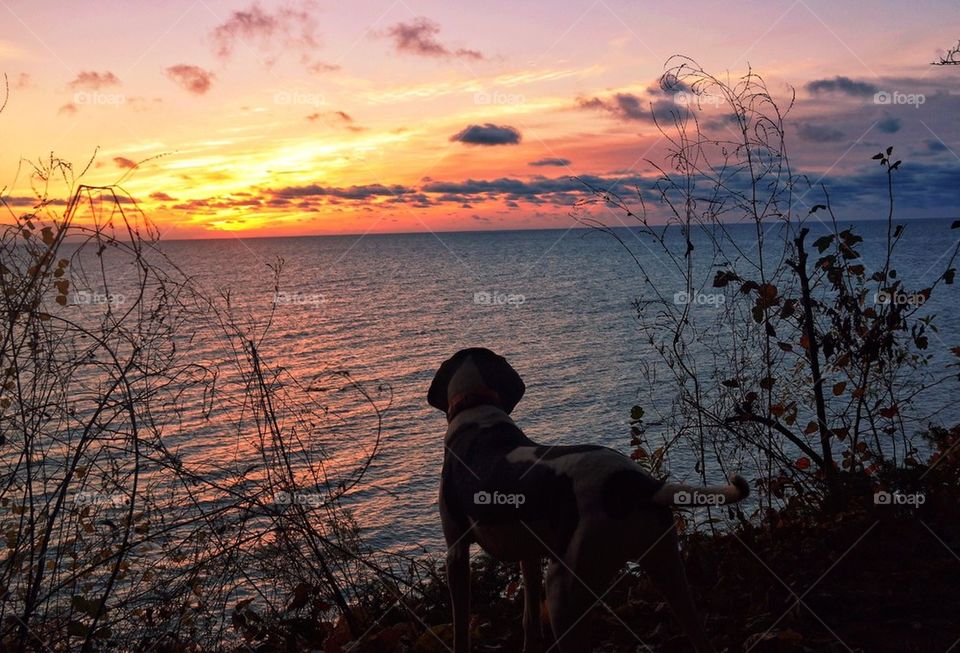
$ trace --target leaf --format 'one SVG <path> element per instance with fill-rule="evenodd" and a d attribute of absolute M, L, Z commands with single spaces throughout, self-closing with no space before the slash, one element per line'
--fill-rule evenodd
<path fill-rule="evenodd" d="M 956 272 L 955 268 L 950 268 L 944 273 L 943 278 L 946 284 L 953 284 L 955 277 Z"/>
<path fill-rule="evenodd" d="M 731 282 L 740 280 L 740 277 L 734 271 L 718 271 L 715 276 L 713 283 L 713 287 L 726 287 Z"/>
<path fill-rule="evenodd" d="M 797 469 L 801 470 L 805 470 L 809 468 L 811 464 L 810 459 L 806 457 L 802 457 L 797 459 L 794 464 Z"/>
<path fill-rule="evenodd" d="M 79 595 L 74 595 L 71 600 L 71 606 L 76 610 L 92 617 L 96 616 L 99 610 L 101 601 L 97 600 L 92 600 Z"/>
<path fill-rule="evenodd" d="M 821 209 L 827 210 L 827 206 L 822 204 L 817 204 L 812 207 L 808 213 L 808 215 L 810 215 Z"/>
<path fill-rule="evenodd" d="M 887 408 L 881 409 L 878 413 L 883 417 L 889 419 L 894 417 L 899 413 L 899 409 L 897 405 L 894 405 Z"/>
<path fill-rule="evenodd" d="M 900 224 L 898 224 L 895 229 L 894 234 L 894 238 L 898 238 L 903 232 L 904 228 L 904 225 Z"/>
<path fill-rule="evenodd" d="M 901 160 L 897 160 L 890 168 L 891 171 L 896 169 L 900 166 L 902 162 Z"/>
<path fill-rule="evenodd" d="M 890 146 L 886 149 L 886 154 L 888 157 L 892 154 L 893 148 L 894 147 Z"/>
<path fill-rule="evenodd" d="M 787 352 L 791 352 L 793 351 L 793 347 L 790 343 L 784 342 L 777 342 L 778 346 L 782 351 Z"/>
<path fill-rule="evenodd" d="M 788 299 L 783 302 L 780 314 L 780 318 L 784 319 L 788 318 L 794 313 L 796 305 L 796 300 L 792 299 Z"/>
<path fill-rule="evenodd" d="M 884 154 L 882 152 L 870 157 L 874 160 L 881 160 L 885 158 Z"/>
<path fill-rule="evenodd" d="M 759 384 L 761 388 L 765 390 L 769 390 L 773 388 L 775 381 L 773 377 L 768 376 L 760 380 Z"/>
<path fill-rule="evenodd" d="M 960 220 L 957 220 L 952 223 L 950 228 L 953 229 L 955 229 L 960 228 Z"/>
<path fill-rule="evenodd" d="M 846 388 L 847 384 L 846 382 L 839 382 L 834 385 L 832 390 L 834 396 L 838 396 L 842 395 Z"/>
<path fill-rule="evenodd" d="M 804 435 L 810 435 L 818 431 L 819 427 L 817 421 L 813 420 L 809 422 L 804 430 Z"/>
<path fill-rule="evenodd" d="M 290 601 L 287 607 L 287 611 L 296 611 L 303 607 L 308 603 L 310 596 L 310 591 L 311 587 L 309 583 L 301 582 L 293 590 Z"/>
<path fill-rule="evenodd" d="M 778 290 L 773 284 L 763 284 L 758 289 L 758 294 L 761 299 L 771 302 L 777 298 L 778 294 Z"/>
<path fill-rule="evenodd" d="M 739 388 L 740 384 L 739 380 L 735 378 L 729 379 L 721 381 L 722 385 L 729 388 Z"/>
<path fill-rule="evenodd" d="M 640 405 L 636 405 L 631 408 L 631 412 L 630 414 L 631 420 L 639 420 L 643 418 L 644 414 L 644 410 Z"/>
<path fill-rule="evenodd" d="M 816 247 L 821 254 L 827 250 L 832 243 L 834 238 L 832 234 L 827 235 L 823 236 L 814 241 L 813 245 Z"/>
<path fill-rule="evenodd" d="M 80 622 L 76 621 L 70 621 L 67 627 L 67 634 L 71 636 L 78 637 L 85 637 L 88 632 L 87 626 Z"/>

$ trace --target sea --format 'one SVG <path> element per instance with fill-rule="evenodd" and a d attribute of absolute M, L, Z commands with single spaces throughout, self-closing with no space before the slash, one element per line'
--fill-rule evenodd
<path fill-rule="evenodd" d="M 263 334 L 257 349 L 264 362 L 304 385 L 322 384 L 327 391 L 347 377 L 364 389 L 381 411 L 379 447 L 362 481 L 345 496 L 367 545 L 384 550 L 436 553 L 443 550 L 437 503 L 446 419 L 426 403 L 427 387 L 440 364 L 462 347 L 483 346 L 505 356 L 526 382 L 526 394 L 512 416 L 531 439 L 546 444 L 597 443 L 630 453 L 630 407 L 643 405 L 652 442 L 670 438 L 663 415 L 670 411 L 677 389 L 669 375 L 651 375 L 661 359 L 639 328 L 638 315 L 651 291 L 650 278 L 670 296 L 685 289 L 681 275 L 652 239 L 626 227 L 607 233 L 588 228 L 546 230 L 160 241 L 162 252 L 204 291 L 229 297 L 245 329 Z M 896 251 L 897 270 L 910 288 L 929 287 L 943 271 L 960 230 L 950 230 L 951 220 L 911 220 Z M 348 469 L 369 453 L 376 431 L 371 420 L 351 420 L 350 416 L 324 436 L 324 463 L 329 474 Z M 942 285 L 923 309 L 940 326 L 930 345 L 939 352 L 933 363 L 946 369 L 956 358 L 948 350 L 960 343 L 960 287 Z M 223 456 L 237 435 L 213 413 L 177 450 L 189 459 Z M 960 423 L 956 378 L 919 398 L 916 409 L 944 424 Z M 882 259 L 888 230 L 885 220 L 850 224 L 862 238 L 863 263 L 877 267 Z M 180 351 L 199 361 L 218 358 L 217 340 L 199 337 L 183 344 Z M 697 480 L 692 455 L 672 451 L 668 467 L 676 478 Z M 756 250 L 757 228 L 747 224 L 726 226 L 746 254 Z M 698 233 L 691 239 L 697 255 L 711 247 L 709 235 Z M 766 226 L 768 251 L 777 250 L 777 225 Z M 679 229 L 672 226 L 665 237 L 675 245 L 683 244 Z M 716 310 L 706 299 L 690 307 L 696 313 Z M 709 470 L 708 480 L 723 481 L 719 470 Z M 826 231 L 815 224 L 808 243 Z"/>

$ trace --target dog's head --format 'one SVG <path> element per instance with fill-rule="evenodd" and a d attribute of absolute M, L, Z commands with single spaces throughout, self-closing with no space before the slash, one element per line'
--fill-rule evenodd
<path fill-rule="evenodd" d="M 495 392 L 499 396 L 501 407 L 505 412 L 511 413 L 524 394 L 525 386 L 519 375 L 507 362 L 504 358 L 485 348 L 467 348 L 459 351 L 441 365 L 434 377 L 428 393 L 428 401 L 430 405 L 446 413 L 449 409 L 449 401 L 462 394 L 486 390 Z"/>

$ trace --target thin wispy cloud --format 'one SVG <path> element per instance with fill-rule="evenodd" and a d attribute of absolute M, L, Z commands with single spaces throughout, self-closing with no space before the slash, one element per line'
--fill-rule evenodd
<path fill-rule="evenodd" d="M 112 72 L 106 71 L 102 73 L 94 71 L 82 71 L 70 82 L 68 83 L 68 87 L 73 90 L 78 90 L 97 91 L 107 87 L 117 86 L 121 84 L 121 80 Z"/>
<path fill-rule="evenodd" d="M 246 49 L 262 57 L 265 64 L 271 65 L 284 54 L 292 52 L 309 71 L 318 74 L 339 70 L 340 66 L 315 59 L 315 52 L 319 49 L 321 40 L 318 21 L 315 17 L 321 7 L 312 0 L 303 0 L 297 3 L 287 3 L 273 9 L 265 9 L 255 2 L 245 9 L 234 11 L 225 21 L 214 28 L 211 33 L 215 54 L 222 59 L 228 59 L 241 50 Z"/>
<path fill-rule="evenodd" d="M 571 161 L 565 158 L 548 157 L 546 158 L 542 158 L 534 161 L 528 162 L 528 165 L 534 167 L 549 167 L 553 166 L 558 167 L 565 167 L 570 165 Z"/>
<path fill-rule="evenodd" d="M 451 57 L 478 60 L 486 59 L 484 54 L 477 50 L 465 48 L 451 48 L 444 44 L 437 38 L 441 30 L 439 24 L 425 17 L 418 17 L 406 23 L 402 22 L 394 24 L 387 31 L 385 35 L 392 39 L 395 48 L 398 52 L 426 57 L 447 58 Z"/>

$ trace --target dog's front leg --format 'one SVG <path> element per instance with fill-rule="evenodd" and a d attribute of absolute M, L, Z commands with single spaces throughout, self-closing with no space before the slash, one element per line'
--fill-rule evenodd
<path fill-rule="evenodd" d="M 524 607 L 523 620 L 524 642 L 523 653 L 542 653 L 542 642 L 540 613 L 542 574 L 541 562 L 537 557 L 521 561 L 524 591 Z"/>
<path fill-rule="evenodd" d="M 453 611 L 454 641 L 454 653 L 469 653 L 470 568 L 469 553 L 469 542 L 457 542 L 448 550 L 446 561 L 448 581 Z"/>

